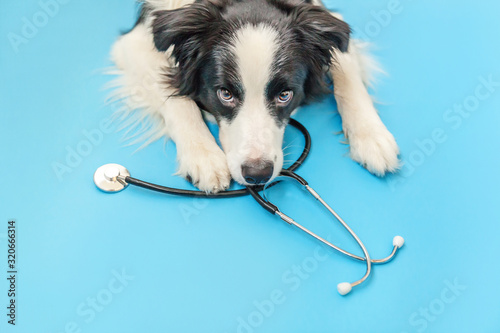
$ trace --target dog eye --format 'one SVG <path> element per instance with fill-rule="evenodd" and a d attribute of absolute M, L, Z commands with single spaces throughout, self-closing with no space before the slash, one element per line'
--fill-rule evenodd
<path fill-rule="evenodd" d="M 285 90 L 280 93 L 277 98 L 279 103 L 283 103 L 281 104 L 287 103 L 292 99 L 293 95 L 293 91 L 289 90 Z"/>
<path fill-rule="evenodd" d="M 228 89 L 222 88 L 220 89 L 219 89 L 217 93 L 220 100 L 225 103 L 232 102 L 234 99 L 233 95 Z"/>

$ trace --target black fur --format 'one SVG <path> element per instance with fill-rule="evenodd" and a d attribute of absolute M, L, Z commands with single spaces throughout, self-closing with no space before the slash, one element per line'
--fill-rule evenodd
<path fill-rule="evenodd" d="M 291 0 L 222 0 L 213 1 L 199 0 L 190 6 L 170 11 L 160 11 L 150 14 L 155 16 L 153 25 L 154 41 L 158 51 L 165 51 L 173 46 L 172 55 L 179 66 L 167 70 L 167 82 L 176 89 L 178 95 L 191 97 L 200 107 L 212 113 L 218 118 L 232 119 L 238 113 L 238 106 L 229 108 L 221 104 L 216 94 L 218 88 L 223 87 L 231 90 L 238 101 L 244 101 L 244 92 L 240 84 L 234 57 L 230 51 L 231 38 L 237 29 L 247 24 L 266 24 L 276 29 L 281 44 L 275 58 L 274 74 L 267 88 L 268 103 L 272 104 L 278 94 L 285 89 L 292 89 L 294 93 L 293 101 L 285 107 L 269 105 L 279 123 L 285 123 L 294 109 L 299 106 L 319 98 L 328 92 L 325 75 L 332 60 L 332 49 L 336 48 L 343 52 L 348 49 L 350 29 L 346 23 L 337 19 L 321 7 L 311 5 L 309 1 Z"/>

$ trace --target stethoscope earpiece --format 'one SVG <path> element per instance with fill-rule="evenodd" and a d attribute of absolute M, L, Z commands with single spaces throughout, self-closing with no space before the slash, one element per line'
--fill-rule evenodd
<path fill-rule="evenodd" d="M 401 248 L 404 244 L 405 241 L 403 237 L 399 236 L 395 236 L 393 240 L 393 246 L 398 247 L 396 248 Z"/>
<path fill-rule="evenodd" d="M 352 287 L 351 283 L 345 282 L 341 283 L 340 282 L 337 286 L 337 289 L 339 293 L 339 294 L 343 296 L 346 295 L 351 292 L 352 288 Z"/>
<path fill-rule="evenodd" d="M 337 290 L 340 295 L 344 296 L 348 294 L 352 291 L 352 284 L 348 282 L 342 282 L 344 283 L 339 283 L 337 286 Z M 400 236 L 395 236 L 393 240 L 393 246 L 398 249 L 400 249 L 404 244 L 404 238 Z M 373 261 L 372 259 L 372 263 L 374 263 Z"/>
<path fill-rule="evenodd" d="M 309 133 L 305 127 L 294 119 L 290 119 L 290 124 L 299 130 L 304 136 L 305 142 L 303 152 L 294 164 L 287 169 L 281 170 L 281 176 L 296 181 L 328 210 L 350 234 L 358 244 L 364 253 L 364 257 L 358 256 L 342 249 L 338 247 L 307 229 L 279 210 L 279 208 L 270 202 L 266 196 L 266 191 L 280 181 L 274 181 L 263 186 L 254 186 L 236 190 L 232 190 L 211 194 L 205 192 L 172 188 L 150 183 L 131 177 L 129 171 L 124 167 L 118 164 L 106 164 L 97 169 L 94 175 L 94 183 L 101 191 L 108 192 L 118 192 L 126 188 L 129 184 L 155 191 L 163 193 L 191 197 L 214 198 L 218 198 L 241 197 L 249 194 L 265 209 L 271 213 L 278 216 L 289 225 L 292 225 L 333 249 L 352 259 L 366 262 L 367 269 L 365 274 L 360 280 L 350 283 L 344 282 L 337 285 L 337 289 L 340 295 L 348 295 L 352 290 L 352 288 L 364 282 L 370 276 L 372 264 L 383 264 L 392 260 L 400 248 L 404 245 L 404 239 L 400 235 L 393 238 L 393 249 L 388 257 L 381 259 L 371 259 L 366 248 L 358 237 L 352 230 L 340 217 L 321 197 L 316 191 L 311 188 L 305 179 L 293 172 L 305 161 L 309 154 L 311 145 L 311 138 Z M 264 190 L 264 199 L 258 192 Z"/>
<path fill-rule="evenodd" d="M 269 200 L 266 194 L 268 189 L 274 186 L 276 181 L 266 185 L 263 192 L 264 198 L 260 197 L 257 191 L 251 191 L 252 195 L 261 206 L 277 215 L 288 224 L 292 225 L 333 249 L 353 259 L 366 262 L 367 269 L 365 274 L 360 280 L 350 283 L 344 282 L 337 285 L 337 289 L 340 295 L 346 295 L 351 292 L 352 288 L 364 282 L 370 276 L 372 264 L 383 264 L 392 260 L 398 251 L 404 244 L 404 238 L 396 235 L 393 239 L 393 248 L 391 254 L 385 258 L 381 259 L 371 259 L 371 258 L 366 248 L 359 238 L 347 224 L 322 198 L 315 190 L 310 187 L 306 180 L 293 172 L 288 170 L 283 170 L 280 175 L 280 181 L 287 179 L 296 182 L 308 192 L 327 209 L 348 232 L 358 244 L 364 254 L 364 257 L 360 257 L 342 249 L 304 227 L 298 223 L 292 218 L 281 211 L 273 204 Z M 271 211 L 269 207 L 275 207 Z"/>

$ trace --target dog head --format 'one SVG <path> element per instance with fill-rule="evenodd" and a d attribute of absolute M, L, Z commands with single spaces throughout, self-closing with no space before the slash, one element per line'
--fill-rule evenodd
<path fill-rule="evenodd" d="M 345 52 L 348 46 L 350 30 L 347 24 L 333 16 L 323 8 L 300 2 L 256 0 L 239 1 L 223 0 L 218 2 L 204 0 L 176 10 L 155 12 L 153 25 L 154 41 L 158 51 L 170 51 L 178 66 L 168 70 L 167 82 L 177 90 L 178 95 L 190 97 L 204 110 L 214 115 L 220 127 L 220 139 L 233 179 L 244 185 L 265 183 L 277 176 L 283 165 L 282 142 L 285 128 L 293 111 L 298 107 L 323 95 L 328 91 L 324 76 L 332 60 L 332 50 L 335 48 Z"/>

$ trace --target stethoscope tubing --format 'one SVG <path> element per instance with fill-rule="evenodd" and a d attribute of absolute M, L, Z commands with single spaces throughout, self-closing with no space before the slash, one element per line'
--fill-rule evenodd
<path fill-rule="evenodd" d="M 262 191 L 264 185 L 253 186 L 235 190 L 229 190 L 216 193 L 208 193 L 197 190 L 191 190 L 172 188 L 143 181 L 129 176 L 118 177 L 118 180 L 128 184 L 134 185 L 143 188 L 166 194 L 171 194 L 179 196 L 195 197 L 199 197 L 215 199 L 222 198 L 230 198 L 246 196 L 251 194 L 251 190 Z M 304 147 L 302 152 L 298 159 L 289 167 L 286 170 L 293 172 L 299 168 L 302 165 L 309 155 L 311 148 L 311 137 L 309 132 L 301 123 L 290 117 L 289 124 L 301 132 L 304 138 Z"/>
<path fill-rule="evenodd" d="M 319 194 L 313 189 L 309 185 L 306 180 L 293 172 L 288 170 L 282 170 L 281 176 L 289 178 L 297 182 L 325 207 L 349 233 L 361 249 L 365 257 L 360 257 L 342 249 L 314 233 L 283 213 L 274 205 L 266 208 L 260 200 L 257 200 L 261 205 L 269 211 L 274 210 L 274 213 L 287 223 L 296 227 L 331 248 L 351 258 L 366 262 L 366 272 L 362 278 L 354 282 L 349 283 L 345 282 L 338 285 L 338 292 L 344 295 L 350 292 L 352 288 L 364 282 L 371 275 L 371 265 L 375 262 L 378 264 L 382 264 L 391 260 L 396 254 L 399 247 L 393 244 L 393 249 L 390 255 L 384 259 L 372 260 L 365 246 L 361 240 L 353 230 L 349 226 L 336 212 L 331 206 L 327 204 Z M 253 191 L 252 195 L 256 198 L 257 193 Z M 270 203 L 266 198 L 265 202 Z"/>
<path fill-rule="evenodd" d="M 281 171 L 280 176 L 290 178 L 297 182 L 327 209 L 348 232 L 362 250 L 364 257 L 359 256 L 349 252 L 335 245 L 306 228 L 279 210 L 280 209 L 265 198 L 265 189 L 269 188 L 280 182 L 278 179 L 270 184 L 254 186 L 248 186 L 242 189 L 223 191 L 214 194 L 196 190 L 190 190 L 174 188 L 151 183 L 131 177 L 126 169 L 118 165 L 113 165 L 113 169 L 117 167 L 124 169 L 125 175 L 119 174 L 114 178 L 116 182 L 121 184 L 124 189 L 128 184 L 162 193 L 188 197 L 213 198 L 231 198 L 251 195 L 264 209 L 273 214 L 279 216 L 282 220 L 306 233 L 317 240 L 340 253 L 352 259 L 366 263 L 366 271 L 362 278 L 352 283 L 345 282 L 338 285 L 337 289 L 341 295 L 345 295 L 351 291 L 352 287 L 356 286 L 362 283 L 370 276 L 372 268 L 372 264 L 383 264 L 392 260 L 404 243 L 404 239 L 400 236 L 396 236 L 393 241 L 393 249 L 389 256 L 382 259 L 371 259 L 371 258 L 365 246 L 360 239 L 349 226 L 322 198 L 305 180 L 294 172 L 294 171 L 300 167 L 307 158 L 311 149 L 311 137 L 307 129 L 300 123 L 294 119 L 290 119 L 289 124 L 299 130 L 304 137 L 304 148 L 298 159 L 287 169 Z M 264 198 L 258 193 L 264 190 Z M 94 174 L 94 182 L 97 178 Z M 104 168 L 108 165 L 101 167 Z"/>
<path fill-rule="evenodd" d="M 289 224 L 294 226 L 300 229 L 316 239 L 342 254 L 359 261 L 366 261 L 366 257 L 361 257 L 345 250 L 335 245 L 299 224 L 290 217 L 281 212 L 276 206 L 263 198 L 252 188 L 251 193 L 258 202 L 267 210 L 279 216 L 283 220 Z M 296 174 L 287 170 L 283 170 L 280 175 L 283 177 L 287 177 L 296 181 L 327 209 L 348 231 L 355 240 L 363 243 L 356 235 L 348 225 L 331 206 L 327 204 L 321 196 L 313 189 L 309 185 L 303 178 Z M 398 246 L 393 246 L 393 250 L 387 257 L 380 259 L 372 259 L 370 260 L 372 264 L 384 264 L 392 260 L 397 251 Z M 271 184 L 265 187 L 267 189 L 275 184 Z M 263 205 L 270 205 L 264 207 Z"/>

